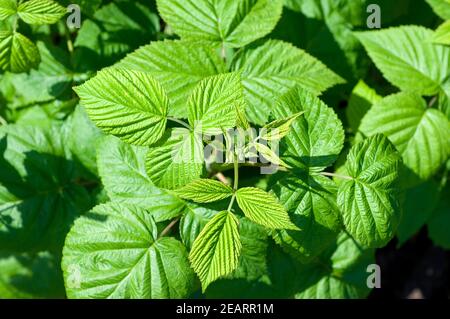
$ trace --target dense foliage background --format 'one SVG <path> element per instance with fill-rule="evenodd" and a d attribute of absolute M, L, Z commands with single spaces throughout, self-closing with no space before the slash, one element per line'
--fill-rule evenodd
<path fill-rule="evenodd" d="M 449 297 L 450 273 L 450 207 L 450 191 L 447 181 L 450 164 L 450 31 L 450 2 L 446 0 L 275 0 L 221 1 L 214 19 L 200 4 L 213 1 L 158 1 L 144 0 L 85 0 L 31 1 L 0 0 L 0 298 L 151 297 L 155 298 L 188 297 L 363 298 L 369 296 L 367 265 L 378 263 L 381 268 L 382 288 L 373 290 L 372 297 Z M 301 115 L 291 133 L 309 135 L 311 157 L 289 161 L 289 155 L 281 158 L 301 171 L 292 185 L 279 182 L 285 175 L 259 175 L 259 168 L 240 168 L 239 185 L 269 190 L 281 203 L 302 235 L 279 229 L 277 235 L 251 221 L 241 201 L 236 211 L 239 221 L 241 256 L 226 256 L 239 262 L 222 278 L 206 278 L 196 263 L 193 272 L 187 256 L 202 228 L 223 209 L 219 205 L 194 203 L 189 196 L 166 191 L 183 186 L 183 178 L 174 182 L 145 167 L 146 158 L 155 168 L 166 150 L 160 144 L 148 160 L 148 146 L 141 140 L 159 139 L 157 130 L 136 135 L 142 128 L 107 119 L 117 110 L 102 110 L 93 95 L 115 96 L 120 90 L 107 83 L 114 75 L 131 85 L 143 77 L 140 72 L 130 80 L 127 75 L 101 69 L 112 66 L 150 74 L 167 92 L 170 118 L 188 119 L 187 100 L 202 79 L 236 70 L 241 73 L 248 122 L 260 127 L 285 115 L 276 105 L 281 101 L 302 101 Z M 352 191 L 339 176 L 357 177 L 369 164 L 384 166 L 366 181 L 374 190 L 361 208 L 345 195 Z M 381 31 L 367 29 L 368 5 L 375 3 L 381 7 Z M 73 2 L 81 6 L 81 28 L 68 28 L 66 7 Z M 152 242 L 151 257 L 134 274 L 130 266 L 146 242 Z M 386 216 L 363 222 L 366 210 L 386 212 Z M 217 17 L 233 31 L 225 35 L 217 32 Z M 226 9 L 239 2 L 243 9 L 233 16 Z M 223 170 L 223 178 L 232 182 L 233 170 Z M 98 253 L 108 241 L 109 255 Z M 329 211 L 341 217 L 322 216 Z M 134 120 L 117 111 L 129 123 Z M 129 273 L 136 279 L 125 282 Z M 148 87 L 160 87 L 149 80 Z M 239 81 L 224 77 L 219 81 Z M 353 215 L 360 208 L 362 217 Z M 372 144 L 383 150 L 374 152 Z M 274 211 L 280 208 L 267 203 Z M 367 163 L 359 164 L 365 155 Z"/>

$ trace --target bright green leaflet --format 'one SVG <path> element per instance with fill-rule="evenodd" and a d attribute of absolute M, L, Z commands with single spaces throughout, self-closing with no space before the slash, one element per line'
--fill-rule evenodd
<path fill-rule="evenodd" d="M 171 189 L 175 189 L 185 185 L 201 177 L 204 166 L 204 160 L 203 143 L 201 137 L 196 133 L 183 128 L 176 128 L 168 130 L 161 142 L 149 149 L 146 159 L 146 169 L 150 178 L 155 185 L 162 188 Z"/>
<path fill-rule="evenodd" d="M 231 187 L 221 182 L 213 180 L 205 179 L 198 179 L 189 184 L 186 185 L 180 189 L 176 190 L 176 194 L 182 198 L 187 200 L 191 200 L 198 203 L 208 203 L 221 200 L 232 196 L 233 192 Z"/>
<path fill-rule="evenodd" d="M 367 247 L 374 248 L 384 246 L 394 236 L 400 220 L 401 213 L 398 201 L 398 185 L 399 167 L 401 162 L 400 157 L 393 144 L 383 135 L 377 134 L 355 145 L 347 156 L 346 170 L 351 178 L 339 184 L 337 203 L 342 213 L 343 222 L 347 230 L 358 242 Z"/>
<path fill-rule="evenodd" d="M 102 139 L 98 146 L 98 167 L 100 177 L 108 195 L 113 201 L 126 204 L 131 204 L 140 206 L 147 210 L 157 222 L 165 220 L 169 220 L 182 214 L 184 210 L 184 203 L 175 196 L 157 188 L 148 176 L 145 167 L 145 159 L 148 149 L 143 147 L 139 147 L 126 144 L 112 136 Z"/>
<path fill-rule="evenodd" d="M 186 103 L 193 89 L 201 80 L 214 75 L 227 72 L 224 62 L 223 62 L 210 44 L 199 42 L 192 42 L 176 40 L 165 40 L 152 43 L 137 50 L 129 55 L 118 64 L 121 67 L 132 70 L 147 72 L 160 82 L 168 93 L 171 103 L 169 110 L 169 115 L 184 118 L 188 118 L 188 113 Z"/>
<path fill-rule="evenodd" d="M 435 13 L 445 20 L 450 19 L 450 1 L 448 0 L 426 0 L 433 9 Z"/>
<path fill-rule="evenodd" d="M 54 1 L 50 0 L 32 0 L 21 3 L 17 10 L 18 14 L 22 20 L 29 24 L 52 24 L 58 21 L 66 14 L 67 10 Z"/>
<path fill-rule="evenodd" d="M 202 290 L 205 291 L 209 284 L 219 278 L 232 272 L 237 266 L 241 248 L 241 244 L 238 229 L 238 219 L 230 212 L 224 211 L 214 216 L 205 226 L 195 241 L 191 250 L 189 257 L 192 266 L 199 277 L 202 284 Z"/>
<path fill-rule="evenodd" d="M 450 45 L 450 19 L 439 26 L 435 32 L 432 39 L 434 43 L 439 44 L 446 45 Z"/>
<path fill-rule="evenodd" d="M 402 90 L 415 92 L 415 93 L 429 96 L 438 94 L 443 84 L 447 80 L 450 68 L 450 48 L 433 45 L 431 41 L 433 34 L 432 30 L 417 26 L 405 26 L 377 31 L 361 32 L 355 34 L 365 47 L 369 55 L 388 81 Z M 440 61 L 440 63 L 435 63 L 435 61 Z"/>
<path fill-rule="evenodd" d="M 329 108 L 319 99 L 309 92 L 304 89 L 296 87 L 281 97 L 274 110 L 274 115 L 278 118 L 286 118 L 303 111 L 305 113 L 294 121 L 290 133 L 282 140 L 281 149 L 281 157 L 285 162 L 293 167 L 311 171 L 320 171 L 327 167 L 332 165 L 343 148 L 344 136 L 342 124 L 333 110 Z"/>
<path fill-rule="evenodd" d="M 344 81 L 341 78 L 329 69 L 322 63 L 302 50 L 296 48 L 290 44 L 276 40 L 269 40 L 258 46 L 251 46 L 239 52 L 233 60 L 232 65 L 232 70 L 241 72 L 242 81 L 244 88 L 244 92 L 248 103 L 247 114 L 250 122 L 261 125 L 266 123 L 274 106 L 274 100 L 296 85 L 306 88 L 316 94 L 319 94 L 331 87 Z"/>
<path fill-rule="evenodd" d="M 0 20 L 4 20 L 11 16 L 15 15 L 17 12 L 17 4 L 16 0 L 0 0 Z"/>
<path fill-rule="evenodd" d="M 190 267 L 187 253 L 183 245 L 175 239 L 166 237 L 158 238 L 157 228 L 151 215 L 143 209 L 136 206 L 113 203 L 108 203 L 96 207 L 90 212 L 77 220 L 67 237 L 63 253 L 63 260 L 62 265 L 68 298 L 187 298 L 192 292 L 195 281 L 194 273 Z"/>
<path fill-rule="evenodd" d="M 28 38 L 17 32 L 12 33 L 9 31 L 0 31 L 0 69 L 17 73 L 25 72 L 33 68 L 37 67 L 40 61 L 40 57 L 39 52 L 35 44 L 28 39 Z"/>
<path fill-rule="evenodd" d="M 280 17 L 282 12 L 283 0 L 226 0 L 222 1 L 206 0 L 157 0 L 158 9 L 162 17 L 170 26 L 182 39 L 191 40 L 202 40 L 229 47 L 242 47 L 268 34 L 274 28 Z"/>
<path fill-rule="evenodd" d="M 388 137 L 402 155 L 403 161 L 406 167 L 415 175 L 421 179 L 427 179 L 436 173 L 440 166 L 446 162 L 450 154 L 450 123 L 444 114 L 435 109 L 428 108 L 426 103 L 419 95 L 412 93 L 399 93 L 387 97 L 376 103 L 364 118 L 361 124 L 360 129 L 367 137 L 377 133 L 383 133 Z M 414 181 L 414 175 L 408 179 Z"/>
<path fill-rule="evenodd" d="M 245 109 L 245 103 L 242 91 L 239 74 L 235 73 L 213 76 L 202 81 L 196 86 L 190 97 L 188 102 L 189 114 L 188 118 L 190 126 L 194 128 L 196 132 L 202 132 L 206 134 L 221 134 L 224 130 L 236 127 L 237 117 L 237 109 Z"/>
<path fill-rule="evenodd" d="M 164 90 L 159 83 L 146 73 L 121 69 L 110 68 L 99 72 L 95 77 L 75 89 L 81 100 L 81 104 L 85 107 L 88 114 L 92 121 L 105 132 L 119 137 L 129 143 L 137 145 L 151 145 L 158 141 L 162 136 L 165 130 L 169 100 Z"/>
<path fill-rule="evenodd" d="M 247 218 L 256 223 L 271 229 L 282 229 L 299 230 L 290 220 L 288 214 L 275 196 L 257 188 L 249 187 L 238 189 L 236 193 L 236 199 L 239 206 L 242 210 Z"/>
<path fill-rule="evenodd" d="M 180 220 L 179 226 L 180 236 L 183 243 L 189 251 L 191 249 L 194 242 L 204 227 L 219 211 L 213 207 L 205 206 L 201 206 L 197 204 L 191 203 L 187 203 L 186 208 L 183 215 Z"/>

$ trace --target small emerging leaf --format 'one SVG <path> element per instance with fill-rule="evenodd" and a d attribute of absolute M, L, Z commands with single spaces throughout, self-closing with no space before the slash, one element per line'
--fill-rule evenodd
<path fill-rule="evenodd" d="M 276 120 L 264 126 L 260 135 L 261 139 L 268 140 L 279 140 L 288 134 L 292 123 L 301 115 L 305 112 L 300 112 L 287 118 L 279 120 Z"/>

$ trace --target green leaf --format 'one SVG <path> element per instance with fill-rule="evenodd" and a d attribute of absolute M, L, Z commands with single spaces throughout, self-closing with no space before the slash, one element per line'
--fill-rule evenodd
<path fill-rule="evenodd" d="M 175 128 L 166 132 L 162 141 L 149 150 L 146 160 L 146 167 L 148 175 L 155 185 L 162 188 L 175 189 L 183 186 L 201 177 L 204 165 L 204 155 L 202 139 L 195 133 L 183 128 Z"/>
<path fill-rule="evenodd" d="M 63 7 L 54 1 L 50 0 L 32 0 L 21 3 L 18 7 L 18 14 L 22 20 L 29 24 L 53 24 L 57 22 L 66 14 L 67 10 Z"/>
<path fill-rule="evenodd" d="M 299 174 L 286 176 L 283 174 L 275 178 L 276 183 L 271 187 L 273 192 L 277 195 L 284 207 L 288 212 L 291 220 L 301 231 L 280 230 L 273 233 L 275 241 L 283 247 L 283 249 L 303 262 L 309 262 L 318 255 L 333 242 L 341 229 L 340 214 L 336 202 L 337 186 L 331 179 L 319 175 L 315 176 L 303 174 Z"/>
<path fill-rule="evenodd" d="M 245 103 L 242 91 L 242 86 L 240 82 L 239 74 L 235 73 L 213 76 L 202 81 L 197 85 L 189 99 L 188 103 L 189 111 L 189 123 L 196 131 L 213 135 L 222 133 L 224 129 L 234 128 L 236 126 L 238 109 L 244 109 Z"/>
<path fill-rule="evenodd" d="M 180 35 L 182 39 L 193 40 L 202 40 L 211 42 L 233 48 L 242 47 L 270 33 L 280 18 L 282 12 L 283 0 L 246 0 L 230 1 L 230 0 L 218 2 L 210 0 L 157 0 L 158 9 L 162 17 L 170 26 L 176 34 Z"/>
<path fill-rule="evenodd" d="M 145 164 L 145 159 L 148 149 L 143 147 L 139 147 L 126 144 L 114 137 L 110 137 L 104 138 L 98 146 L 98 167 L 100 177 L 108 195 L 113 201 L 125 204 L 131 204 L 140 206 L 147 210 L 157 222 L 174 218 L 182 214 L 184 210 L 184 203 L 175 196 L 157 188 L 152 182 L 146 173 Z"/>
<path fill-rule="evenodd" d="M 188 184 L 181 188 L 176 191 L 176 194 L 182 198 L 187 200 L 191 200 L 198 203 L 208 203 L 221 200 L 232 196 L 233 192 L 231 187 L 221 182 L 213 180 L 207 179 L 198 179 L 189 184 Z"/>
<path fill-rule="evenodd" d="M 77 105 L 77 107 L 70 117 L 64 122 L 63 129 L 63 135 L 65 146 L 70 152 L 69 157 L 76 161 L 78 161 L 94 176 L 98 176 L 97 163 L 97 159 L 96 144 L 102 136 L 102 134 L 98 128 L 90 121 L 83 107 Z"/>
<path fill-rule="evenodd" d="M 87 11 L 82 9 L 83 22 L 74 43 L 76 62 L 82 67 L 86 67 L 94 71 L 113 64 L 124 57 L 128 53 L 152 41 L 156 40 L 156 35 L 160 30 L 160 20 L 158 16 L 154 11 L 151 4 L 133 0 L 124 0 L 108 3 L 95 10 L 93 17 L 86 19 Z M 95 5 L 95 1 L 89 0 L 90 5 Z"/>
<path fill-rule="evenodd" d="M 350 126 L 354 132 L 358 132 L 359 127 L 362 119 L 372 106 L 374 104 L 380 101 L 382 98 L 376 91 L 368 86 L 364 81 L 360 80 L 353 90 L 350 97 L 346 111 L 346 116 Z"/>
<path fill-rule="evenodd" d="M 431 218 L 428 223 L 428 233 L 434 244 L 444 248 L 445 249 L 450 249 L 450 233 L 448 230 L 448 226 L 450 223 L 450 201 L 449 203 L 450 187 L 448 186 L 442 191 L 440 199 L 434 212 Z"/>
<path fill-rule="evenodd" d="M 193 243 L 207 223 L 216 215 L 219 211 L 215 209 L 208 206 L 201 206 L 197 204 L 191 203 L 187 203 L 185 211 L 180 221 L 179 228 L 181 240 L 188 250 L 191 250 Z"/>
<path fill-rule="evenodd" d="M 427 107 L 426 103 L 419 95 L 411 93 L 399 93 L 387 97 L 378 102 L 367 114 L 362 121 L 360 129 L 365 135 L 369 136 L 378 133 L 383 133 L 388 137 L 402 155 L 403 161 L 406 167 L 421 179 L 427 179 L 436 173 L 440 166 L 444 164 L 450 155 L 450 123 L 444 114 L 437 110 Z"/>
<path fill-rule="evenodd" d="M 291 129 L 287 136 L 282 140 L 281 149 L 281 157 L 285 162 L 293 167 L 314 171 L 320 171 L 334 163 L 343 148 L 344 138 L 344 133 L 342 124 L 333 110 L 325 105 L 322 101 L 304 89 L 296 87 L 291 90 L 280 98 L 274 110 L 274 115 L 278 118 L 285 118 L 301 112 L 305 113 L 292 123 Z"/>
<path fill-rule="evenodd" d="M 0 69 L 17 73 L 25 72 L 33 68 L 37 67 L 40 61 L 40 57 L 39 52 L 35 44 L 26 37 L 21 34 L 16 32 L 12 33 L 8 31 L 0 31 Z"/>
<path fill-rule="evenodd" d="M 375 260 L 373 250 L 364 250 L 350 237 L 342 233 L 339 237 L 334 248 L 332 248 L 324 255 L 329 255 L 328 260 L 324 256 L 317 262 L 304 266 L 300 273 L 303 274 L 300 284 L 306 287 L 296 294 L 294 298 L 301 299 L 356 299 L 365 298 L 369 294 L 370 290 L 367 286 L 367 278 L 370 274 L 367 270 L 369 265 L 375 264 Z M 325 268 L 329 265 L 328 269 Z"/>
<path fill-rule="evenodd" d="M 188 117 L 188 111 L 186 107 L 186 103 L 192 91 L 203 79 L 217 74 L 226 72 L 226 68 L 224 62 L 219 57 L 211 45 L 204 43 L 194 43 L 186 41 L 179 41 L 165 40 L 163 41 L 154 42 L 149 45 L 145 46 L 130 54 L 118 64 L 121 67 L 132 70 L 147 72 L 160 82 L 166 90 L 171 101 L 169 112 L 171 116 L 186 118 Z"/>
<path fill-rule="evenodd" d="M 433 36 L 432 41 L 437 44 L 448 45 L 450 45 L 450 20 L 449 20 L 440 25 L 435 32 Z"/>
<path fill-rule="evenodd" d="M 379 31 L 359 32 L 356 35 L 366 49 L 369 55 L 388 81 L 402 90 L 414 92 L 418 94 L 431 96 L 437 94 L 448 77 L 448 66 L 450 63 L 450 48 L 433 45 L 430 40 L 434 34 L 431 30 L 417 26 L 403 26 L 403 27 L 384 29 Z M 441 63 L 435 63 L 435 61 L 441 61 Z"/>
<path fill-rule="evenodd" d="M 352 179 L 344 181 L 339 185 L 337 203 L 342 212 L 343 222 L 348 232 L 359 242 L 365 246 L 372 248 L 384 246 L 394 236 L 400 220 L 400 212 L 397 193 L 400 157 L 394 147 L 384 135 L 377 134 L 355 145 L 350 151 L 347 158 L 346 167 L 347 172 Z"/>
<path fill-rule="evenodd" d="M 446 20 L 450 19 L 450 1 L 448 0 L 426 0 L 426 1 L 432 7 L 434 12 L 438 15 L 444 20 Z"/>
<path fill-rule="evenodd" d="M 198 275 L 202 284 L 202 290 L 205 291 L 209 284 L 219 278 L 227 275 L 237 268 L 241 247 L 238 229 L 238 220 L 231 212 L 223 211 L 212 218 L 203 229 L 195 241 L 189 256 L 193 268 Z"/>
<path fill-rule="evenodd" d="M 398 233 L 399 245 L 403 244 L 418 232 L 426 223 L 430 218 L 434 210 L 439 199 L 439 189 L 437 183 L 433 181 L 429 181 L 420 185 L 407 190 L 406 189 L 405 201 L 403 204 L 403 213 L 401 221 L 398 228 Z"/>
<path fill-rule="evenodd" d="M 68 53 L 54 46 L 38 41 L 37 46 L 41 59 L 37 70 L 31 70 L 27 73 L 13 74 L 11 80 L 16 90 L 16 95 L 11 105 L 18 108 L 39 103 L 50 102 L 56 99 L 65 100 L 71 99 L 73 94 L 71 87 L 74 81 L 78 81 L 86 74 L 75 74 L 70 68 L 70 57 Z"/>
<path fill-rule="evenodd" d="M 236 193 L 236 199 L 239 206 L 242 210 L 247 218 L 256 223 L 271 229 L 282 229 L 299 230 L 291 221 L 288 214 L 283 206 L 273 194 L 270 194 L 260 189 L 251 187 L 247 187 L 245 188 L 240 188 Z"/>
<path fill-rule="evenodd" d="M 255 298 L 264 294 L 268 286 L 264 286 L 265 290 L 261 291 L 261 285 L 258 285 L 260 278 L 267 274 L 267 263 L 266 259 L 268 244 L 268 235 L 265 228 L 254 223 L 244 217 L 239 218 L 239 230 L 242 246 L 241 252 L 236 270 L 226 277 L 216 281 L 209 286 L 205 293 L 207 299 L 230 299 L 238 297 L 241 298 Z"/>
<path fill-rule="evenodd" d="M 51 126 L 44 128 L 36 126 L 8 125 L 1 127 L 0 132 L 0 209 L 1 213 L 0 234 L 0 247 L 5 251 L 11 251 L 22 252 L 26 251 L 57 250 L 61 248 L 66 234 L 75 218 L 89 209 L 91 204 L 91 198 L 85 189 L 78 184 L 79 175 L 73 162 L 65 158 L 65 152 L 59 127 Z"/>
<path fill-rule="evenodd" d="M 193 292 L 194 274 L 189 265 L 187 253 L 183 245 L 173 238 L 162 237 L 158 239 L 157 228 L 151 215 L 141 208 L 135 206 L 115 203 L 108 203 L 96 207 L 90 212 L 77 220 L 66 239 L 63 255 L 62 267 L 64 274 L 66 289 L 69 298 L 130 298 L 134 299 L 161 298 L 186 298 Z"/>
<path fill-rule="evenodd" d="M 252 46 L 239 52 L 234 59 L 232 63 L 232 70 L 241 72 L 241 76 L 248 105 L 247 110 L 247 116 L 251 122 L 262 125 L 266 123 L 273 108 L 273 101 L 288 91 L 288 90 L 297 85 L 305 88 L 316 94 L 319 94 L 331 87 L 344 81 L 341 78 L 330 70 L 318 60 L 308 54 L 304 51 L 284 42 L 275 40 L 269 40 L 258 46 Z"/>
<path fill-rule="evenodd" d="M 15 254 L 15 255 L 0 253 L 0 294 L 3 299 L 22 299 L 26 298 L 35 299 L 43 298 L 50 299 L 61 299 L 65 298 L 65 293 L 59 258 L 48 252 L 41 252 L 30 254 Z"/>
<path fill-rule="evenodd" d="M 0 20 L 5 20 L 11 16 L 15 15 L 17 12 L 17 4 L 16 0 L 0 0 Z"/>
<path fill-rule="evenodd" d="M 107 133 L 117 136 L 129 143 L 137 145 L 151 145 L 158 141 L 162 136 L 165 130 L 169 102 L 166 93 L 159 83 L 146 73 L 121 69 L 114 69 L 110 68 L 99 72 L 97 76 L 75 89 L 81 100 L 82 105 L 84 105 L 89 116 L 93 122 Z"/>
<path fill-rule="evenodd" d="M 292 124 L 298 117 L 305 112 L 300 112 L 286 118 L 274 121 L 266 125 L 262 128 L 262 132 L 260 134 L 261 139 L 270 141 L 273 140 L 279 140 L 286 136 L 289 132 Z"/>

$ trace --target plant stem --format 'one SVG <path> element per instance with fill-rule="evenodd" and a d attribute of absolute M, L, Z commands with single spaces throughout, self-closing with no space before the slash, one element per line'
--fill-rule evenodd
<path fill-rule="evenodd" d="M 168 117 L 167 119 L 171 121 L 181 125 L 186 128 L 190 130 L 192 130 L 191 126 L 183 121 L 172 117 Z"/>
<path fill-rule="evenodd" d="M 66 38 L 67 47 L 70 54 L 73 54 L 74 50 L 74 45 L 72 40 L 71 37 L 70 29 L 68 27 L 66 23 L 62 23 L 64 26 L 64 34 Z"/>
<path fill-rule="evenodd" d="M 180 219 L 181 218 L 177 218 L 173 220 L 169 223 L 169 224 L 160 234 L 158 238 L 159 238 L 163 237 L 169 233 L 171 229 Z"/>
<path fill-rule="evenodd" d="M 233 194 L 228 207 L 227 210 L 230 211 L 234 203 L 236 195 L 236 191 L 238 190 L 239 172 L 239 165 L 237 156 L 234 153 L 234 159 L 233 163 L 234 171 L 233 192 Z"/>
<path fill-rule="evenodd" d="M 332 173 L 326 172 L 321 172 L 320 174 L 325 176 L 336 177 L 342 179 L 349 180 L 353 180 L 353 178 L 349 176 Z"/>

